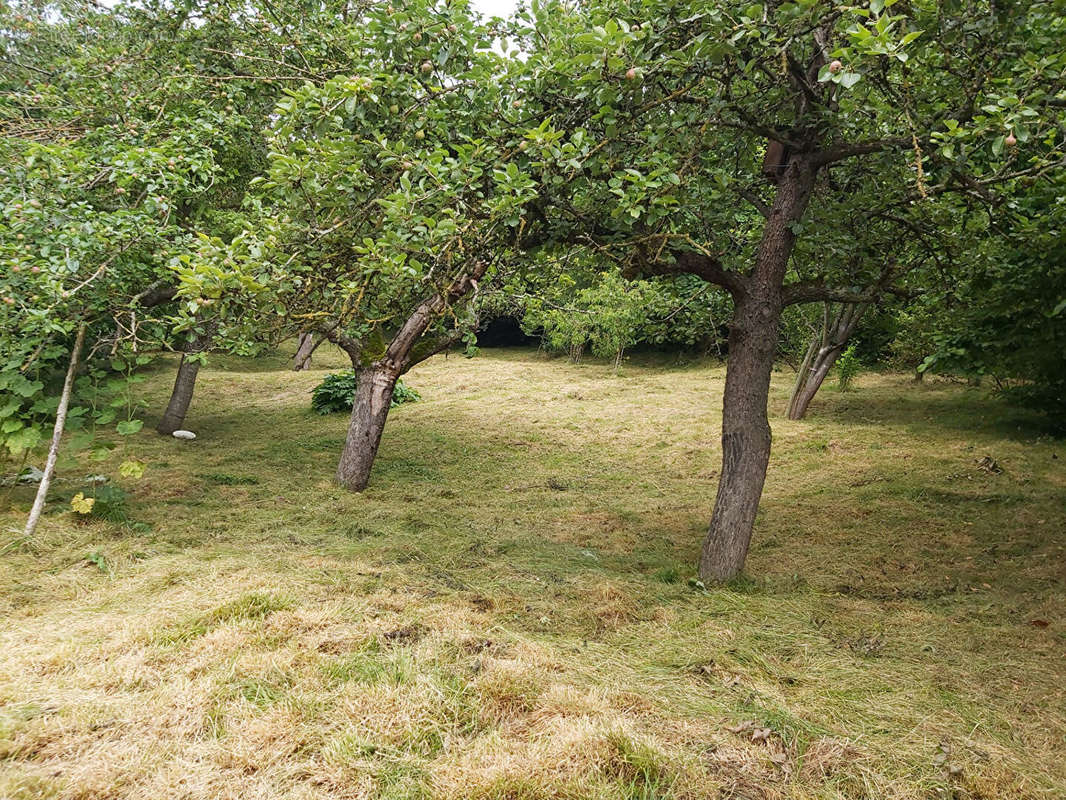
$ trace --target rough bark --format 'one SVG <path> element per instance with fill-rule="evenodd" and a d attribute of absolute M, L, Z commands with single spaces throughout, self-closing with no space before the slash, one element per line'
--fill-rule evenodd
<path fill-rule="evenodd" d="M 470 271 L 453 281 L 446 290 L 435 293 L 419 303 L 389 342 L 380 358 L 364 361 L 364 353 L 360 343 L 344 335 L 335 324 L 323 333 L 349 353 L 358 377 L 354 401 L 344 448 L 337 469 L 337 481 L 351 491 L 363 491 L 367 486 L 389 410 L 396 382 L 411 366 L 451 346 L 458 338 L 458 332 L 428 341 L 421 341 L 424 334 L 448 305 L 460 299 L 476 288 L 487 268 L 487 263 L 477 261 Z"/>
<path fill-rule="evenodd" d="M 182 354 L 173 389 L 166 409 L 156 429 L 159 434 L 169 435 L 183 427 L 192 399 L 200 365 L 199 360 L 190 357 L 208 349 L 213 338 L 215 325 L 210 323 L 193 340 L 188 350 Z"/>
<path fill-rule="evenodd" d="M 52 439 L 46 461 L 45 468 L 23 533 L 27 539 L 33 536 L 43 509 L 52 478 L 54 474 L 60 441 L 64 430 L 70 397 L 80 355 L 83 345 L 87 326 L 83 322 L 78 329 L 57 410 Z"/>
<path fill-rule="evenodd" d="M 387 365 L 376 363 L 357 371 L 357 385 L 345 444 L 337 469 L 337 479 L 340 484 L 353 491 L 363 491 L 367 486 L 391 404 L 394 388 L 399 375 Z"/>
<path fill-rule="evenodd" d="M 743 569 L 764 484 L 771 446 L 771 433 L 766 412 L 781 313 L 784 305 L 783 282 L 795 241 L 793 225 L 804 216 L 816 174 L 808 159 L 793 155 L 778 181 L 776 195 L 766 220 L 754 267 L 747 278 L 734 294 L 735 309 L 730 328 L 728 361 L 723 406 L 722 437 L 722 466 L 713 514 L 701 553 L 699 571 L 704 582 L 719 583 L 734 579 Z"/>
<path fill-rule="evenodd" d="M 797 380 L 790 398 L 788 413 L 789 419 L 798 420 L 805 416 L 810 403 L 820 388 L 826 376 L 844 349 L 868 305 L 861 303 L 843 303 L 834 311 L 827 302 L 824 309 L 822 330 L 814 335 L 797 376 Z"/>
<path fill-rule="evenodd" d="M 309 332 L 300 333 L 298 347 L 294 356 L 293 367 L 293 371 L 301 371 L 310 369 L 312 362 L 312 356 L 314 352 L 324 339 L 320 337 L 316 340 L 313 334 Z"/>

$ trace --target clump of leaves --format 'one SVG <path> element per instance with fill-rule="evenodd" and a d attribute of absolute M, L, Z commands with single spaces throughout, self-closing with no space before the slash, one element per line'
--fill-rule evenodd
<path fill-rule="evenodd" d="M 333 413 L 348 412 L 352 409 L 357 381 L 354 370 L 328 374 L 319 385 L 313 389 L 311 406 L 313 410 L 322 415 Z M 422 398 L 417 391 L 407 386 L 401 379 L 396 382 L 390 407 L 418 401 Z"/>
<path fill-rule="evenodd" d="M 92 515 L 111 522 L 123 522 L 127 520 L 127 493 L 122 489 L 113 485 L 103 485 L 95 488 L 93 493 L 95 501 L 92 508 Z"/>
<path fill-rule="evenodd" d="M 125 522 L 127 518 L 127 493 L 118 486 L 106 485 L 95 485 L 88 493 L 78 492 L 70 500 L 71 509 L 77 518 L 82 520 L 95 519 L 101 519 L 111 522 Z"/>
<path fill-rule="evenodd" d="M 838 390 L 842 392 L 848 391 L 851 389 L 854 378 L 858 375 L 861 370 L 861 363 L 856 351 L 856 347 L 853 343 L 841 354 L 837 361 L 838 383 Z"/>
<path fill-rule="evenodd" d="M 85 496 L 83 492 L 79 492 L 71 498 L 70 503 L 71 509 L 75 514 L 87 516 L 92 513 L 95 502 L 95 498 Z"/>

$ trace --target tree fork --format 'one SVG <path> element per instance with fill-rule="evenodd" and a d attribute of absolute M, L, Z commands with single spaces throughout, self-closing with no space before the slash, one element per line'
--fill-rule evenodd
<path fill-rule="evenodd" d="M 477 288 L 488 267 L 488 262 L 478 260 L 469 272 L 454 280 L 446 290 L 436 292 L 419 303 L 390 341 L 381 357 L 367 363 L 363 358 L 361 343 L 355 341 L 338 330 L 338 324 L 327 328 L 326 334 L 348 352 L 357 376 L 357 385 L 345 443 L 337 470 L 337 481 L 350 490 L 359 492 L 367 487 L 389 410 L 396 382 L 411 366 L 449 347 L 458 340 L 458 330 L 426 345 L 420 341 L 434 320 L 449 304 L 458 300 Z"/>
<path fill-rule="evenodd" d="M 842 304 L 836 315 L 831 318 L 828 302 L 824 309 L 822 330 L 813 336 L 804 361 L 798 373 L 789 404 L 788 419 L 799 420 L 804 417 L 811 402 L 844 348 L 867 307 L 867 304 L 851 303 Z"/>

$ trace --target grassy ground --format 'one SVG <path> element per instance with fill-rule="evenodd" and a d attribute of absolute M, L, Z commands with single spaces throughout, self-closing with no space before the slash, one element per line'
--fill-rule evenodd
<path fill-rule="evenodd" d="M 865 375 L 847 395 L 825 390 L 804 423 L 782 418 L 791 374 L 775 375 L 772 398 L 774 454 L 745 582 L 709 592 L 689 584 L 719 469 L 718 423 L 724 369 L 716 364 L 632 363 L 616 377 L 609 368 L 498 350 L 472 360 L 435 358 L 407 378 L 425 401 L 393 411 L 368 492 L 352 496 L 330 482 L 347 420 L 310 414 L 309 391 L 341 358 L 323 353 L 311 373 L 291 374 L 283 360 L 218 360 L 203 373 L 189 424 L 200 436 L 190 444 L 142 431 L 129 446 L 150 465 L 143 480 L 130 483 L 130 523 L 78 524 L 58 501 L 31 543 L 16 536 L 29 497 L 16 491 L 0 525 L 0 798 L 498 798 L 1044 798 L 1066 796 L 1066 558 L 1066 446 L 1004 421 L 1004 410 L 978 390 L 944 383 L 917 386 L 901 375 Z M 107 463 L 64 464 L 57 498 L 78 491 L 80 475 L 117 471 L 120 453 Z M 158 410 L 173 378 L 165 363 L 143 389 Z M 976 462 L 992 456 L 1003 471 L 987 472 Z"/>

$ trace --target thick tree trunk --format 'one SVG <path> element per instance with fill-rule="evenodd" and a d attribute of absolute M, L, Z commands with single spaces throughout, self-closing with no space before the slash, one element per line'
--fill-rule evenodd
<path fill-rule="evenodd" d="M 769 386 L 783 304 L 783 283 L 796 238 L 792 228 L 804 215 L 814 183 L 815 169 L 801 156 L 792 157 L 779 180 L 774 202 L 768 212 L 753 271 L 734 293 L 735 308 L 730 330 L 726 381 L 724 392 L 722 432 L 722 466 L 711 524 L 702 549 L 699 566 L 700 577 L 707 583 L 721 583 L 735 578 L 743 569 L 763 488 L 771 447 L 771 434 L 767 414 Z"/>
<path fill-rule="evenodd" d="M 297 350 L 294 356 L 293 367 L 293 371 L 301 371 L 310 369 L 312 362 L 312 355 L 323 339 L 321 337 L 316 341 L 313 333 L 301 333 L 299 337 L 299 342 Z"/>
<path fill-rule="evenodd" d="M 69 364 L 57 409 L 53 435 L 41 480 L 24 531 L 24 536 L 28 539 L 32 537 L 38 524 L 55 469 L 60 441 L 63 433 L 74 379 L 86 332 L 86 324 L 82 322 L 78 329 Z"/>
<path fill-rule="evenodd" d="M 171 396 L 166 409 L 156 429 L 159 434 L 169 435 L 183 427 L 194 392 L 200 364 L 198 360 L 188 357 L 205 351 L 210 347 L 218 322 L 212 321 L 206 324 L 201 332 L 195 336 L 188 350 L 182 355 Z"/>
<path fill-rule="evenodd" d="M 199 368 L 199 362 L 191 359 L 183 353 L 170 399 L 165 412 L 156 429 L 160 434 L 169 435 L 182 428 L 193 396 Z"/>
<path fill-rule="evenodd" d="M 788 419 L 797 420 L 804 418 L 810 403 L 820 388 L 825 378 L 843 350 L 866 308 L 866 303 L 844 303 L 833 315 L 828 303 L 825 307 L 822 330 L 813 337 L 805 359 L 799 371 L 789 404 Z"/>
<path fill-rule="evenodd" d="M 724 582 L 736 577 L 742 570 L 748 550 L 765 479 L 771 447 L 771 433 L 767 416 L 767 404 L 770 379 L 776 348 L 780 308 L 750 300 L 737 303 L 729 341 L 729 352 L 723 405 L 722 436 L 723 461 L 715 504 L 709 531 L 701 555 L 699 567 L 700 577 L 707 582 Z"/>
<path fill-rule="evenodd" d="M 353 491 L 363 491 L 367 486 L 389 411 L 398 374 L 386 365 L 376 363 L 357 371 L 357 385 L 345 445 L 337 468 L 337 479 L 340 484 Z"/>

